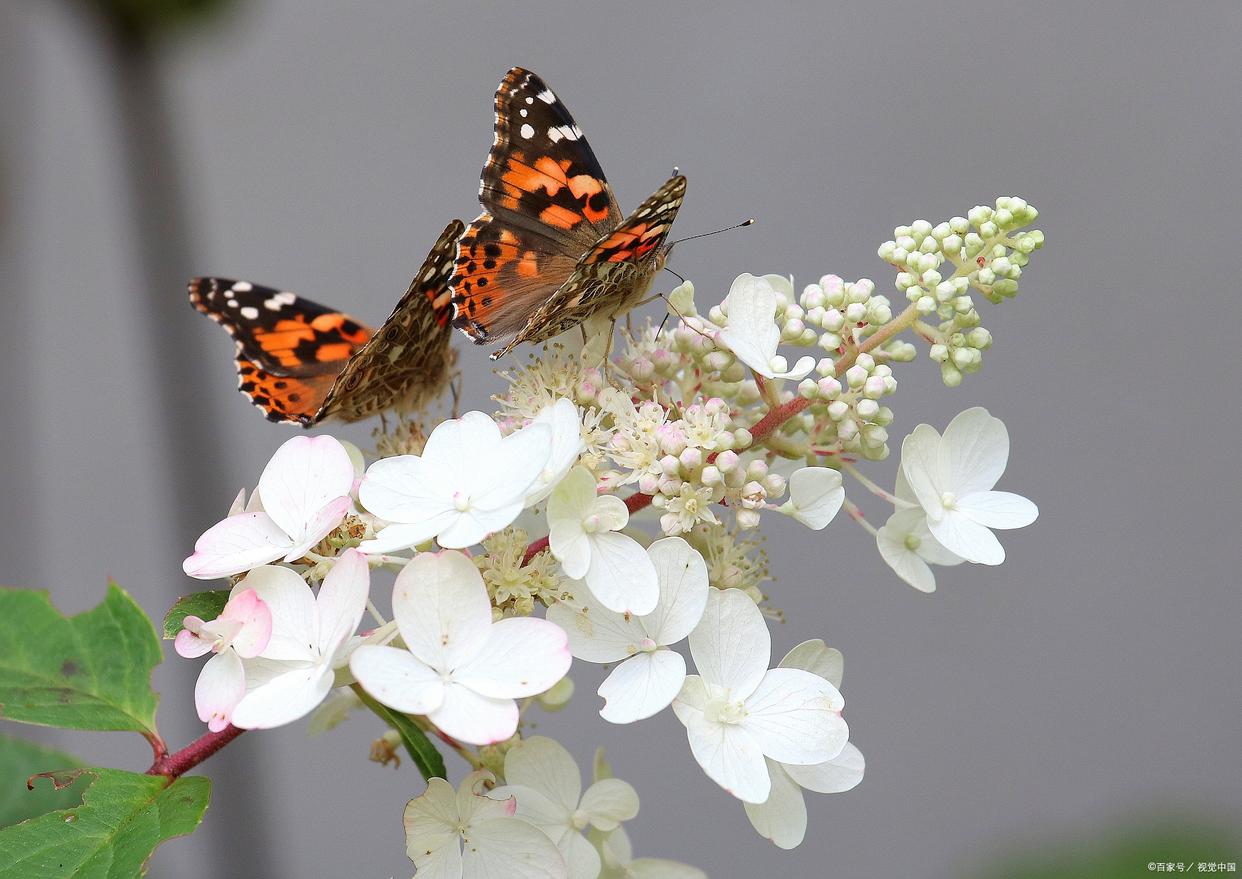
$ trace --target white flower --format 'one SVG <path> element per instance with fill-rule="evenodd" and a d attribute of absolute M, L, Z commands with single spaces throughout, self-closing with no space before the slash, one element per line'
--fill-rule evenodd
<path fill-rule="evenodd" d="M 768 277 L 757 277 L 744 273 L 735 279 L 722 306 L 727 315 L 725 325 L 719 334 L 719 341 L 735 354 L 740 360 L 756 372 L 769 378 L 800 380 L 808 375 L 815 366 L 815 358 L 808 355 L 800 358 L 793 368 L 789 369 L 785 358 L 777 354 L 781 333 L 775 321 L 778 304 L 777 291 Z"/>
<path fill-rule="evenodd" d="M 862 781 L 865 767 L 864 755 L 852 744 L 847 742 L 839 755 L 822 763 L 811 765 L 786 765 L 768 758 L 767 765 L 772 785 L 770 796 L 763 804 L 744 803 L 745 811 L 754 828 L 781 848 L 791 849 L 802 843 L 807 825 L 807 815 L 802 788 L 823 794 L 849 791 Z M 841 684 L 842 658 L 840 651 L 827 647 L 821 639 L 802 642 L 791 650 L 779 664 L 780 668 L 798 668 L 823 677 L 839 689 Z"/>
<path fill-rule="evenodd" d="M 546 465 L 525 500 L 525 506 L 529 507 L 547 498 L 558 484 L 577 462 L 585 446 L 582 436 L 581 412 L 573 402 L 562 397 L 554 403 L 544 407 L 532 423 L 546 425 L 551 431 L 551 452 Z"/>
<path fill-rule="evenodd" d="M 951 421 L 942 438 L 931 425 L 921 424 L 903 441 L 901 467 L 910 487 L 927 517 L 928 528 L 937 541 L 952 553 L 972 562 L 994 565 L 1004 562 L 1004 549 L 990 529 L 1009 529 L 1022 527 L 1036 520 L 1038 509 L 1032 502 L 1016 494 L 991 490 L 1004 472 L 1009 452 L 1009 438 L 1004 424 L 979 406 L 963 411 Z"/>
<path fill-rule="evenodd" d="M 624 501 L 614 495 L 597 495 L 595 477 L 584 467 L 576 467 L 563 479 L 552 493 L 548 503 L 549 549 L 560 562 L 566 576 L 576 580 L 582 580 L 603 606 L 615 611 L 637 614 L 649 613 L 655 606 L 659 594 L 655 568 L 640 543 L 619 531 L 628 523 L 629 514 Z"/>
<path fill-rule="evenodd" d="M 546 424 L 534 423 L 504 438 L 494 420 L 480 412 L 470 412 L 457 419 L 445 420 L 431 432 L 421 456 L 407 455 L 378 460 L 368 470 L 359 490 L 360 501 L 370 512 L 391 523 L 359 547 L 365 552 L 382 553 L 408 548 L 435 538 L 444 548 L 464 548 L 511 524 L 523 508 L 527 497 L 547 467 L 552 451 L 552 429 Z"/>
<path fill-rule="evenodd" d="M 631 843 L 624 827 L 618 827 L 615 831 L 605 834 L 593 834 L 596 838 L 604 866 L 598 879 L 707 879 L 707 874 L 695 867 L 675 861 L 658 858 L 634 858 Z"/>
<path fill-rule="evenodd" d="M 526 617 L 512 617 L 493 623 L 491 606 L 481 574 L 469 558 L 457 551 L 419 554 L 398 573 L 393 592 L 393 612 L 406 649 L 363 644 L 353 652 L 349 667 L 358 681 L 374 698 L 401 712 L 426 716 L 447 735 L 472 744 L 488 744 L 508 739 L 517 728 L 518 710 L 514 697 L 534 696 L 548 689 L 564 676 L 571 662 L 565 633 L 550 621 Z"/>
<path fill-rule="evenodd" d="M 322 702 L 332 688 L 336 668 L 343 666 L 350 640 L 362 618 L 369 593 L 370 574 L 366 557 L 355 550 L 348 550 L 341 555 L 322 582 L 317 597 L 298 575 L 284 567 L 266 566 L 254 569 L 237 587 L 252 588 L 271 610 L 273 624 L 270 641 L 259 657 L 245 662 L 247 692 L 233 711 L 233 725 L 247 729 L 266 729 L 290 723 L 308 714 Z"/>
<path fill-rule="evenodd" d="M 666 512 L 660 517 L 661 529 L 667 534 L 685 533 L 693 529 L 698 522 L 720 524 L 710 505 L 717 499 L 718 490 L 708 486 L 696 486 L 690 482 L 682 482 L 676 495 L 664 499 L 663 508 Z"/>
<path fill-rule="evenodd" d="M 216 654 L 202 668 L 195 687 L 195 702 L 198 715 L 214 733 L 222 730 L 230 723 L 233 709 L 246 693 L 246 680 L 242 659 L 258 656 L 268 644 L 272 631 L 272 617 L 269 608 L 253 589 L 244 588 L 235 591 L 215 620 L 205 621 L 191 614 L 184 618 L 182 631 L 177 634 L 174 644 L 177 654 L 191 659 L 212 651 Z"/>
<path fill-rule="evenodd" d="M 637 814 L 639 806 L 638 795 L 630 784 L 611 777 L 597 781 L 583 793 L 579 771 L 568 750 L 548 737 L 536 736 L 517 743 L 505 756 L 505 785 L 497 788 L 490 794 L 495 797 L 516 797 L 517 817 L 537 826 L 555 843 L 567 866 L 569 879 L 594 879 L 600 874 L 601 862 L 599 854 L 583 835 L 583 831 L 592 826 L 603 831 L 612 831 Z"/>
<path fill-rule="evenodd" d="M 805 467 L 793 472 L 788 483 L 790 498 L 779 510 L 814 530 L 821 530 L 830 523 L 842 506 L 845 496 L 840 473 L 836 469 L 819 467 Z"/>
<path fill-rule="evenodd" d="M 643 616 L 616 613 L 588 600 L 580 600 L 577 612 L 560 603 L 548 609 L 547 618 L 568 632 L 570 652 L 577 658 L 596 663 L 618 663 L 600 687 L 597 693 L 607 701 L 600 715 L 612 723 L 629 723 L 650 717 L 669 705 L 681 689 L 686 677 L 686 661 L 668 646 L 683 640 L 701 620 L 709 596 L 708 571 L 702 556 L 680 537 L 669 537 L 654 542 L 646 551 L 657 573 L 660 600 L 650 614 Z"/>
<path fill-rule="evenodd" d="M 928 527 L 926 514 L 920 507 L 900 468 L 897 475 L 895 495 L 900 500 L 912 505 L 909 509 L 898 509 L 878 531 L 876 537 L 878 549 L 883 559 L 901 579 L 920 591 L 928 593 L 935 591 L 935 579 L 929 565 L 934 564 L 949 566 L 961 564 L 963 559 L 943 547 L 932 535 Z"/>
<path fill-rule="evenodd" d="M 348 453 L 334 437 L 324 435 L 315 437 L 298 436 L 286 441 L 274 454 L 261 475 L 256 491 L 263 509 L 236 513 L 218 523 L 202 535 L 195 544 L 195 551 L 183 564 L 184 573 L 201 580 L 234 575 L 280 559 L 290 563 L 301 557 L 338 526 L 350 508 L 354 469 Z"/>
<path fill-rule="evenodd" d="M 836 687 L 823 678 L 800 669 L 782 668 L 767 670 L 772 642 L 760 611 L 750 598 L 736 590 L 712 591 L 703 618 L 688 640 L 699 675 L 689 675 L 672 708 L 686 728 L 691 750 L 707 775 L 735 796 L 747 802 L 761 803 L 767 800 L 772 786 L 764 757 L 795 765 L 816 765 L 839 755 L 848 738 L 848 728 L 839 714 L 845 703 Z"/>
<path fill-rule="evenodd" d="M 513 816 L 516 806 L 514 799 L 500 801 L 480 794 L 484 784 L 495 780 L 491 772 L 480 770 L 468 774 L 457 791 L 443 778 L 431 778 L 424 794 L 408 802 L 403 818 L 407 842 L 407 854 L 414 863 L 420 879 L 564 879 L 568 876 L 562 857 L 550 839 L 534 826 Z"/>

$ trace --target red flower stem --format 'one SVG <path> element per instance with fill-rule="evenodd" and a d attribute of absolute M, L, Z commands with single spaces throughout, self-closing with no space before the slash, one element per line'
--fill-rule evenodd
<path fill-rule="evenodd" d="M 166 776 L 175 779 L 197 766 L 242 734 L 245 730 L 230 725 L 219 732 L 208 732 L 175 753 L 157 759 L 145 774 Z"/>

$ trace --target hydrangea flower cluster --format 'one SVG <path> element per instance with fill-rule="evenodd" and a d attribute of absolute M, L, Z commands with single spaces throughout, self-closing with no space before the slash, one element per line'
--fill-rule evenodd
<path fill-rule="evenodd" d="M 639 795 L 598 757 L 589 788 L 562 744 L 528 733 L 530 709 L 556 710 L 572 697 L 574 659 L 601 699 L 603 721 L 631 725 L 670 710 L 686 729 L 685 754 L 743 808 L 754 829 L 783 849 L 799 845 L 808 829 L 803 792 L 843 793 L 861 782 L 865 764 L 843 717 L 842 655 L 817 639 L 796 644 L 772 667 L 781 614 L 769 590 L 771 566 L 758 525 L 815 532 L 833 525 L 842 509 L 874 539 L 881 560 L 922 593 L 936 589 L 932 565 L 1000 564 L 1005 552 L 993 531 L 1029 525 L 1038 511 L 1026 498 L 994 489 L 1008 463 L 1009 437 L 1003 423 L 979 407 L 957 414 L 942 433 L 923 423 L 905 435 L 891 493 L 861 468 L 889 456 L 896 365 L 913 361 L 921 339 L 950 387 L 978 368 L 992 337 L 979 324 L 974 293 L 994 302 L 1010 298 L 1041 233 L 1023 230 L 1037 215 L 1021 198 L 1003 198 L 945 222 L 903 225 L 880 249 L 908 303 L 898 313 L 873 282 L 826 275 L 797 292 L 792 277 L 740 274 L 720 302 L 700 312 L 689 281 L 667 294 L 670 325 L 626 327 L 614 354 L 609 335 L 588 330 L 580 347 L 565 337 L 505 373 L 497 410 L 378 432 L 371 456 L 330 436 L 295 437 L 276 450 L 248 501 L 244 491 L 227 517 L 202 534 L 184 568 L 192 577 L 231 581 L 215 620 L 188 615 L 175 647 L 186 658 L 211 654 L 195 692 L 199 716 L 214 729 L 274 727 L 311 715 L 312 729 L 329 729 L 348 711 L 367 706 L 386 724 L 373 752 L 388 763 L 403 742 L 430 783 L 405 809 L 408 852 L 420 872 L 434 876 L 695 877 L 703 873 L 678 862 L 635 857 L 622 825 L 638 813 Z M 427 757 L 433 740 L 465 762 L 468 774 L 454 787 Z M 847 493 L 847 482 L 892 507 L 883 527 L 874 527 Z M 373 598 L 391 589 L 391 620 Z"/>

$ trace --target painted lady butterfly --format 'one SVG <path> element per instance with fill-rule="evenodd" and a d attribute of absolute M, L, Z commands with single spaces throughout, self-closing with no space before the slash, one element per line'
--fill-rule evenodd
<path fill-rule="evenodd" d="M 345 314 L 290 293 L 245 282 L 211 277 L 193 279 L 188 286 L 191 305 L 224 327 L 236 343 L 235 358 L 241 391 L 273 421 L 311 426 L 325 420 L 358 421 L 388 409 L 415 411 L 439 394 L 448 380 L 456 357 L 450 345 L 451 297 L 447 286 L 458 241 L 465 227 L 458 219 L 446 227 L 407 290 L 387 320 L 375 332 Z"/>
<path fill-rule="evenodd" d="M 456 311 L 453 323 L 479 344 L 509 339 L 491 358 L 499 358 L 521 342 L 542 342 L 600 313 L 614 319 L 639 303 L 656 274 L 663 268 L 671 246 L 664 243 L 685 195 L 686 178 L 676 173 L 633 213 L 624 219 L 595 155 L 567 108 L 535 73 L 514 67 L 501 82 L 495 97 L 495 140 L 481 176 L 480 198 L 484 211 L 472 222 L 458 244 L 455 273 L 449 282 Z"/>

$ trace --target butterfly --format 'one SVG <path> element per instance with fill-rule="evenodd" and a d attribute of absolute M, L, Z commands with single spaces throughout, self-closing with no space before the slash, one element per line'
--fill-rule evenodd
<path fill-rule="evenodd" d="M 407 290 L 386 321 L 374 331 L 343 313 L 288 292 L 247 282 L 213 277 L 194 278 L 187 285 L 192 306 L 225 328 L 234 341 L 239 390 L 272 421 L 311 426 L 330 419 L 355 422 L 388 409 L 415 411 L 437 396 L 449 379 L 456 353 L 450 346 L 452 305 L 447 282 L 453 271 L 456 244 L 466 226 L 456 219 L 445 228 Z"/>
<path fill-rule="evenodd" d="M 490 355 L 494 361 L 520 343 L 545 341 L 599 313 L 614 319 L 639 303 L 655 276 L 662 269 L 672 246 L 664 243 L 685 196 L 686 178 L 676 173 L 630 215 L 624 218 L 594 153 L 566 107 L 536 74 L 516 66 L 504 77 L 495 95 L 495 138 L 482 173 L 479 195 L 484 211 L 470 224 L 457 247 L 456 270 L 449 282 L 456 314 L 453 323 L 479 344 L 508 340 L 505 345 Z"/>

